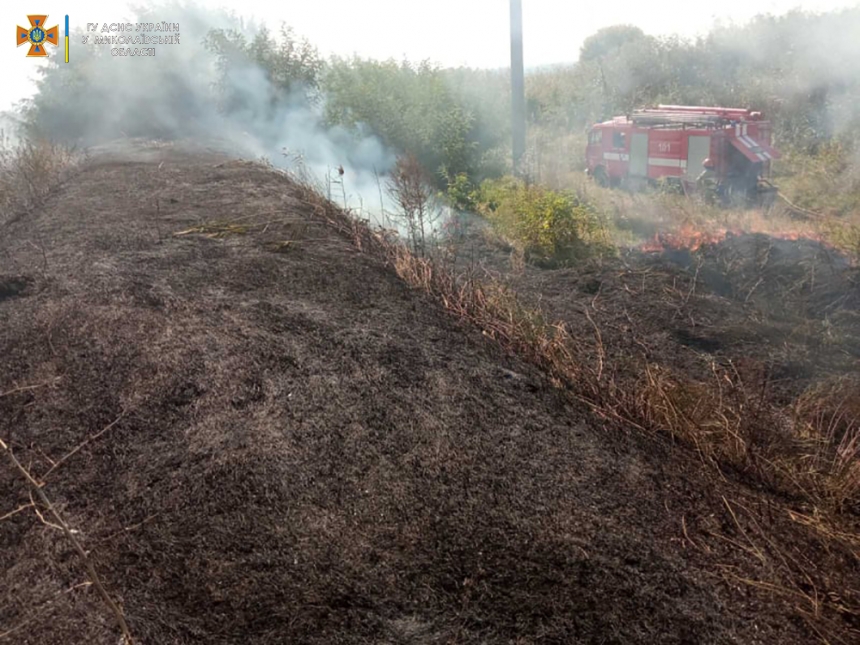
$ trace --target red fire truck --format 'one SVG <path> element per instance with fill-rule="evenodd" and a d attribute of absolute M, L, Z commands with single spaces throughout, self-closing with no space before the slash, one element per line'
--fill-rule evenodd
<path fill-rule="evenodd" d="M 771 145 L 771 125 L 760 112 L 734 108 L 661 105 L 655 108 L 640 109 L 627 116 L 619 116 L 590 128 L 586 153 L 587 171 L 599 184 L 608 186 L 625 185 L 634 190 L 661 180 L 673 184 L 688 194 L 708 183 L 723 203 L 738 203 L 774 190 L 769 181 L 772 160 L 781 156 Z"/>

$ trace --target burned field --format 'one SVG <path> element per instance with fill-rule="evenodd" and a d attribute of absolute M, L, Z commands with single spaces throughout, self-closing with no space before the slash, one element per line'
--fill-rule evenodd
<path fill-rule="evenodd" d="M 207 152 L 167 148 L 97 156 L 40 211 L 7 227 L 0 238 L 0 432 L 84 544 L 107 590 L 120 604 L 136 643 L 646 643 L 851 643 L 860 634 L 860 577 L 853 509 L 821 515 L 804 499 L 749 479 L 744 471 L 705 467 L 694 445 L 616 422 L 551 385 L 547 377 L 400 280 L 392 268 L 327 225 L 319 206 L 282 174 Z M 772 385 L 786 401 L 856 363 L 854 269 L 842 267 L 828 283 L 818 267 L 812 297 L 794 301 L 778 288 L 798 260 L 773 269 L 770 283 L 751 272 L 757 261 L 742 239 L 686 256 L 644 254 L 579 271 L 525 272 L 513 282 L 571 328 L 608 391 L 629 384 L 644 364 L 666 365 L 691 380 L 706 380 L 709 356 L 768 368 Z M 89 581 L 83 562 L 7 463 L 0 467 L 0 643 L 116 643 L 120 633 Z M 833 326 L 840 339 L 832 353 L 800 341 L 799 320 Z M 740 278 L 718 285 L 720 261 L 737 267 Z M 809 352 L 797 372 L 794 341 Z M 735 250 L 748 260 L 732 265 Z"/>
<path fill-rule="evenodd" d="M 586 376 L 574 375 L 572 384 L 607 414 L 690 442 L 706 463 L 744 472 L 759 485 L 846 514 L 847 521 L 855 522 L 859 502 L 858 427 L 860 416 L 860 273 L 855 260 L 820 242 L 791 235 L 735 234 L 703 241 L 703 236 L 665 234 L 641 248 L 624 251 L 620 257 L 584 263 L 574 269 L 550 270 L 527 269 L 511 274 L 501 254 L 487 251 L 484 256 L 491 272 L 508 282 L 526 306 L 543 310 L 544 319 L 562 324 L 568 353 Z"/>
<path fill-rule="evenodd" d="M 784 239 L 756 233 L 734 235 L 690 249 L 670 235 L 659 248 L 651 244 L 646 251 L 636 249 L 625 252 L 619 259 L 590 263 L 585 267 L 554 271 L 529 271 L 515 279 L 516 288 L 535 305 L 542 305 L 554 319 L 558 317 L 577 330 L 577 335 L 594 336 L 594 327 L 582 314 L 587 310 L 599 327 L 605 324 L 604 340 L 618 342 L 618 355 L 638 355 L 673 365 L 691 367 L 685 358 L 724 358 L 760 371 L 772 394 L 785 403 L 822 379 L 852 376 L 860 365 L 860 267 L 850 258 L 820 242 L 807 239 Z"/>

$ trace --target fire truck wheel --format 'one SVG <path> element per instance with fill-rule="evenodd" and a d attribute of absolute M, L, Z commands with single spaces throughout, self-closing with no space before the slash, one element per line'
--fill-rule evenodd
<path fill-rule="evenodd" d="M 608 187 L 610 183 L 608 175 L 604 167 L 598 166 L 593 173 L 594 180 L 599 186 L 604 187 Z"/>

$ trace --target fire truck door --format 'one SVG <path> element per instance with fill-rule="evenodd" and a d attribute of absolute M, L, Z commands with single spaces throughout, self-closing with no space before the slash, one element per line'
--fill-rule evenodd
<path fill-rule="evenodd" d="M 629 163 L 629 175 L 635 177 L 647 177 L 648 169 L 648 133 L 633 133 L 631 139 Z"/>
<path fill-rule="evenodd" d="M 690 136 L 688 139 L 688 152 L 686 172 L 687 179 L 695 179 L 700 175 L 703 170 L 702 162 L 710 156 L 711 137 L 707 136 Z"/>

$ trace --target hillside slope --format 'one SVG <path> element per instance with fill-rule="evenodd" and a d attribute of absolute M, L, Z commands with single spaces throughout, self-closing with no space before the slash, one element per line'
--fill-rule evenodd
<path fill-rule="evenodd" d="M 0 432 L 37 477 L 91 553 L 109 591 L 119 598 L 136 641 L 145 645 L 271 643 L 810 643 L 825 632 L 832 642 L 850 642 L 857 634 L 857 616 L 832 607 L 857 605 L 858 575 L 852 554 L 792 521 L 781 501 L 714 477 L 687 451 L 655 438 L 611 430 L 561 398 L 537 373 L 405 286 L 393 272 L 323 225 L 283 175 L 209 152 L 166 146 L 101 152 L 41 210 L 7 227 L 0 238 Z M 86 579 L 84 567 L 60 532 L 44 525 L 30 508 L 27 488 L 6 461 L 0 468 L 0 519 L 0 537 L 0 643 L 116 645 L 119 631 Z M 212 220 L 267 222 L 274 224 L 221 239 L 179 232 Z M 787 584 L 769 564 L 777 554 L 808 566 L 809 589 L 775 594 Z"/>

